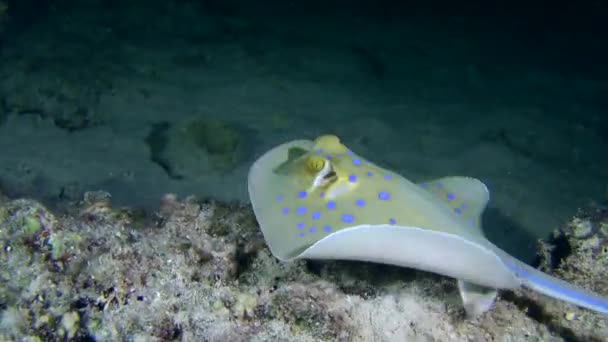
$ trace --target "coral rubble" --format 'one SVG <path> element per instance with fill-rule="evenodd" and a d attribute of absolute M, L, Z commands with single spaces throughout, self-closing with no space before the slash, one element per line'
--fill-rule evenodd
<path fill-rule="evenodd" d="M 3 250 L 0 272 L 0 339 L 5 341 L 90 340 L 176 341 L 181 340 L 220 341 L 436 341 L 460 340 L 481 341 L 507 340 L 530 341 L 601 340 L 608 335 L 607 318 L 525 291 L 502 293 L 493 310 L 474 321 L 464 319 L 454 280 L 418 271 L 359 262 L 312 261 L 280 262 L 268 252 L 249 206 L 179 198 L 169 194 L 162 198 L 156 213 L 113 207 L 110 194 L 90 191 L 81 201 L 48 207 L 32 200 L 0 198 L 0 234 Z M 608 261 L 608 210 L 594 209 L 583 213 L 555 233 L 550 241 L 541 244 L 541 266 L 546 271 L 608 296 L 608 283 L 604 276 Z"/>

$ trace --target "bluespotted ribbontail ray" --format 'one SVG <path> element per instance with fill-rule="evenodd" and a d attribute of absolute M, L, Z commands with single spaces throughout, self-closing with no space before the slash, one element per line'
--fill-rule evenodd
<path fill-rule="evenodd" d="M 357 155 L 342 144 L 336 136 L 328 135 L 318 138 L 314 141 L 300 140 L 285 143 L 267 152 L 254 163 L 249 172 L 248 189 L 253 208 L 267 244 L 274 256 L 281 260 L 308 259 L 332 259 L 369 261 L 419 269 L 455 278 L 467 313 L 471 316 L 476 316 L 490 309 L 496 297 L 496 289 L 514 289 L 525 287 L 555 298 L 608 315 L 608 299 L 592 294 L 531 267 L 509 255 L 484 237 L 479 218 L 489 199 L 488 189 L 480 180 L 464 177 L 448 177 L 420 184 L 414 184 L 398 174 L 384 169 Z"/>

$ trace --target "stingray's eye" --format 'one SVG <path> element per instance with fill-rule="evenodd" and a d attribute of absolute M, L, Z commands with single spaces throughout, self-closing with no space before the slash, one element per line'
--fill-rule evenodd
<path fill-rule="evenodd" d="M 323 170 L 326 165 L 327 161 L 323 158 L 319 156 L 313 155 L 308 158 L 306 165 L 307 168 L 311 173 L 316 174 Z"/>
<path fill-rule="evenodd" d="M 337 180 L 337 175 L 332 166 L 331 162 L 328 160 L 318 156 L 311 156 L 309 160 L 307 166 L 310 171 L 314 174 L 314 178 L 312 184 L 311 183 L 312 188 L 325 187 Z"/>

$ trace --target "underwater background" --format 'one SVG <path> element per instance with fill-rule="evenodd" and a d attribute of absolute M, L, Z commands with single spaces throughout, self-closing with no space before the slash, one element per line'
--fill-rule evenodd
<path fill-rule="evenodd" d="M 480 178 L 488 187 L 492 196 L 483 223 L 488 238 L 511 254 L 531 263 L 537 261 L 537 244 L 583 209 L 608 200 L 608 4 L 606 0 L 534 2 L 518 1 L 393 1 L 79 0 L 0 0 L 0 191 L 9 198 L 30 198 L 54 210 L 64 210 L 94 190 L 109 193 L 112 204 L 150 212 L 157 210 L 165 194 L 248 206 L 247 171 L 258 156 L 277 145 L 294 139 L 313 139 L 322 134 L 335 134 L 358 154 L 415 182 L 456 175 Z M 0 308 L 10 307 L 5 296 Z"/>

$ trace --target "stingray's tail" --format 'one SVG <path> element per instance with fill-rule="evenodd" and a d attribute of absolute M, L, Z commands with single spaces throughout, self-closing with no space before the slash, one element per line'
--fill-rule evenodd
<path fill-rule="evenodd" d="M 501 256 L 505 265 L 515 273 L 521 281 L 523 286 L 539 292 L 548 296 L 568 302 L 576 305 L 608 315 L 608 299 L 594 294 L 573 285 L 569 283 L 551 276 L 540 271 L 506 254 Z"/>

